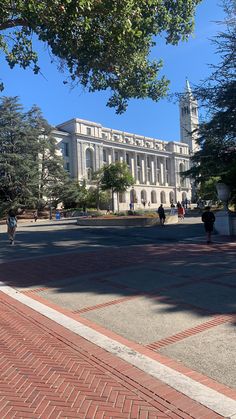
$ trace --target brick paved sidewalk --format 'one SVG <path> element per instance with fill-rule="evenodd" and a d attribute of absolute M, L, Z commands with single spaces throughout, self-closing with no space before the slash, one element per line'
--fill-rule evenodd
<path fill-rule="evenodd" d="M 0 350 L 1 354 L 0 369 L 0 419 L 26 418 L 37 419 L 67 418 L 100 419 L 117 418 L 150 419 L 179 418 L 216 419 L 222 417 L 131 365 L 82 338 L 5 294 L 0 291 Z"/>

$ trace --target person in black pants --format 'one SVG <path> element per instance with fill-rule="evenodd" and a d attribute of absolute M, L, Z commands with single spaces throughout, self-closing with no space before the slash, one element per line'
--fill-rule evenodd
<path fill-rule="evenodd" d="M 161 204 L 158 209 L 157 212 L 159 216 L 160 222 L 161 225 L 164 226 L 166 215 L 165 217 L 165 212 L 162 204 Z"/>
<path fill-rule="evenodd" d="M 205 229 L 207 237 L 207 244 L 208 244 L 212 243 L 211 238 L 211 233 L 212 235 L 215 220 L 215 216 L 213 212 L 211 210 L 210 212 L 211 208 L 212 207 L 208 206 L 205 209 L 205 210 L 202 215 L 202 221 L 204 224 Z"/>

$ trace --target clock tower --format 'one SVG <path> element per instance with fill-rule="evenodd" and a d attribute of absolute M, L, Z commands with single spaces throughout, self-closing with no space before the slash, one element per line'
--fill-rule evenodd
<path fill-rule="evenodd" d="M 198 112 L 198 105 L 197 101 L 193 96 L 190 85 L 188 80 L 186 78 L 186 84 L 184 93 L 181 96 L 179 104 L 180 118 L 180 142 L 188 144 L 189 148 L 190 154 L 192 154 L 198 150 L 199 148 L 198 144 L 196 143 L 197 133 L 196 131 L 199 125 Z"/>

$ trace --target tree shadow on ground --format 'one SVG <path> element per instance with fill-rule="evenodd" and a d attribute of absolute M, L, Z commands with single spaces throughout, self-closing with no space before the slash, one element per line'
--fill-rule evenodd
<path fill-rule="evenodd" d="M 193 230 L 199 235 L 200 229 L 192 226 L 183 225 L 160 228 L 100 229 L 68 227 L 64 230 L 47 230 L 34 232 L 29 228 L 17 233 L 17 246 L 11 248 L 6 246 L 5 239 L 0 240 L 5 247 L 1 252 L 2 260 L 0 278 L 4 283 L 20 289 L 33 287 L 38 289 L 45 288 L 44 297 L 56 300 L 60 294 L 60 301 L 71 309 L 79 311 L 101 304 L 108 304 L 123 297 L 132 298 L 141 297 L 158 305 L 158 313 L 186 312 L 203 317 L 236 313 L 236 292 L 235 279 L 236 275 L 235 246 L 226 243 L 209 246 L 205 245 L 204 240 L 197 243 L 178 243 L 179 239 L 189 237 Z M 142 316 L 143 312 L 136 314 Z"/>

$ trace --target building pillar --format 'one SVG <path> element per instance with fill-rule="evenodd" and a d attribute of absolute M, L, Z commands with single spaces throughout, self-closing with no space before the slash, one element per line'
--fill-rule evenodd
<path fill-rule="evenodd" d="M 163 183 L 165 187 L 167 183 L 166 174 L 166 157 L 163 157 Z"/>
<path fill-rule="evenodd" d="M 96 171 L 100 169 L 100 147 L 101 149 L 100 145 L 98 145 L 96 144 L 94 148 L 94 170 Z"/>
<path fill-rule="evenodd" d="M 135 165 L 134 156 L 130 156 L 131 164 L 131 173 L 133 177 L 133 179 L 134 177 L 136 182 L 135 169 Z"/>
<path fill-rule="evenodd" d="M 110 165 L 111 164 L 113 160 L 112 161 L 113 155 L 113 150 L 114 149 L 110 148 L 108 150 L 108 164 Z"/>
<path fill-rule="evenodd" d="M 142 178 L 142 183 L 145 184 L 146 182 L 146 174 L 145 159 L 145 155 L 142 155 L 141 158 L 141 162 Z"/>
<path fill-rule="evenodd" d="M 134 152 L 134 169 L 135 177 L 134 175 L 135 181 L 136 182 L 137 182 L 138 176 L 137 160 L 137 152 Z"/>
<path fill-rule="evenodd" d="M 154 184 L 155 182 L 154 166 L 154 160 L 151 160 L 151 183 Z"/>
<path fill-rule="evenodd" d="M 87 177 L 86 168 L 86 153 L 85 151 L 87 147 L 87 144 L 82 142 L 80 143 L 81 147 L 80 153 L 81 163 L 81 177 L 82 179 Z"/>
<path fill-rule="evenodd" d="M 147 184 L 148 177 L 147 174 L 147 156 L 145 152 L 144 157 L 144 179 L 145 179 L 144 183 Z"/>

